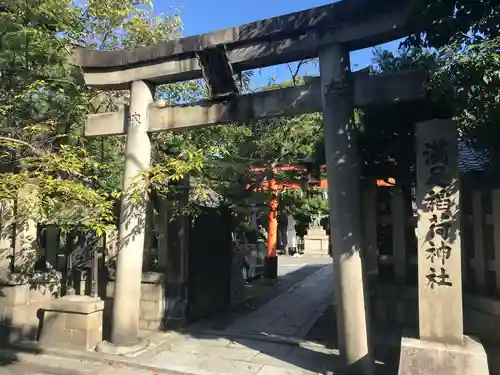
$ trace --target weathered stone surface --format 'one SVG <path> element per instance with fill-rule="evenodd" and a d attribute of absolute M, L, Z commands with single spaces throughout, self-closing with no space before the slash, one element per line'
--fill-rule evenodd
<path fill-rule="evenodd" d="M 16 326 L 20 326 L 24 325 L 28 318 L 29 311 L 23 306 L 5 306 L 3 310 L 3 314 L 1 316 L 2 322 L 9 322 L 8 326 L 9 325 Z"/>
<path fill-rule="evenodd" d="M 47 310 L 49 311 L 70 312 L 74 313 L 87 314 L 98 311 L 102 311 L 104 308 L 104 301 L 87 296 L 76 295 L 72 296 L 65 296 L 56 300 L 52 301 Z"/>
<path fill-rule="evenodd" d="M 162 297 L 163 291 L 163 286 L 162 284 L 156 285 L 158 284 L 153 284 L 145 283 L 143 282 L 141 286 L 141 301 L 157 301 Z"/>
<path fill-rule="evenodd" d="M 26 322 L 19 323 L 19 321 L 15 322 L 2 321 L 0 325 L 0 348 L 3 343 L 5 345 L 23 341 L 36 341 L 38 334 L 38 325 L 33 325 Z"/>
<path fill-rule="evenodd" d="M 157 272 L 143 272 L 141 280 L 143 283 L 148 284 L 159 285 L 164 281 L 165 277 L 163 273 Z"/>
<path fill-rule="evenodd" d="M 160 301 L 146 301 L 142 300 L 140 306 L 141 321 L 142 319 L 146 320 L 150 320 L 161 319 L 162 315 L 162 310 L 160 305 Z"/>
<path fill-rule="evenodd" d="M 115 284 L 114 280 L 110 281 L 109 281 L 106 286 L 106 298 L 113 298 L 114 292 L 115 287 L 114 289 Z"/>
<path fill-rule="evenodd" d="M 30 286 L 29 295 L 29 300 L 30 304 L 35 303 L 47 303 L 51 301 L 60 296 L 61 284 L 59 280 L 55 281 L 45 282 L 38 282 Z"/>
<path fill-rule="evenodd" d="M 115 89 L 117 84 L 137 80 L 147 80 L 159 83 L 159 77 L 164 78 L 163 83 L 201 78 L 201 73 L 195 52 L 222 44 L 228 51 L 228 57 L 235 72 L 271 65 L 279 64 L 317 56 L 317 49 L 327 43 L 349 44 L 350 48 L 357 49 L 379 44 L 406 35 L 406 27 L 407 19 L 412 10 L 413 1 L 387 0 L 373 7 L 371 2 L 350 0 L 312 9 L 206 34 L 193 36 L 127 51 L 94 51 L 75 48 L 73 52 L 73 60 L 76 65 L 83 67 L 87 84 L 93 86 L 114 83 Z M 93 74 L 99 74 L 99 79 L 91 79 Z M 159 60 L 164 66 L 154 66 Z M 109 67 L 114 67 L 115 71 L 109 71 Z"/>
<path fill-rule="evenodd" d="M 111 339 L 112 343 L 118 345 L 126 345 L 135 343 L 138 337 L 138 323 L 140 315 L 140 304 L 142 273 L 142 267 L 146 230 L 147 197 L 136 202 L 132 202 L 130 196 L 126 194 L 121 200 L 119 226 L 119 246 L 116 265 L 116 275 L 112 314 Z M 150 83 L 142 81 L 134 81 L 130 86 L 130 102 L 131 124 L 128 130 L 125 152 L 125 164 L 122 182 L 122 189 L 127 192 L 138 176 L 149 168 L 151 157 L 151 143 L 146 131 L 148 127 L 148 109 L 153 102 L 154 88 Z"/>
<path fill-rule="evenodd" d="M 217 102 L 203 101 L 181 106 L 172 106 L 161 108 L 150 107 L 149 112 L 149 123 L 148 132 L 171 131 L 193 127 L 240 122 L 246 122 L 270 117 L 293 116 L 305 113 L 312 113 L 321 111 L 321 91 L 318 79 L 314 78 L 305 85 L 260 92 L 239 96 L 228 102 Z M 372 76 L 362 72 L 353 73 L 352 78 L 354 87 L 353 102 L 354 107 L 412 101 L 424 96 L 423 82 L 426 78 L 426 74 L 419 71 L 402 71 L 395 73 L 389 73 Z M 86 122 L 85 135 L 89 136 L 125 134 L 129 125 L 129 116 L 130 112 L 127 107 L 123 107 L 117 112 L 112 112 L 89 115 Z M 405 86 L 399 83 L 404 80 Z"/>
<path fill-rule="evenodd" d="M 329 255 L 329 237 L 326 232 L 322 227 L 311 227 L 308 231 L 304 238 L 304 253 L 308 255 Z"/>
<path fill-rule="evenodd" d="M 356 133 L 353 126 L 352 98 L 350 84 L 350 71 L 349 52 L 345 45 L 330 45 L 319 51 L 323 112 L 325 149 L 327 169 L 329 208 L 329 222 L 332 229 L 331 242 L 336 288 L 339 349 L 346 365 L 350 371 L 371 374 L 373 369 L 373 362 L 370 348 L 367 305 L 368 299 L 362 256 L 363 240 L 361 221 L 361 199 L 360 180 L 361 166 L 356 144 Z"/>
<path fill-rule="evenodd" d="M 0 305 L 15 306 L 26 305 L 29 303 L 30 293 L 28 284 L 22 283 L 24 284 L 10 285 L 0 285 Z"/>
<path fill-rule="evenodd" d="M 416 130 L 418 223 L 417 227 L 418 247 L 419 334 L 422 340 L 448 343 L 461 344 L 463 335 L 461 243 L 460 238 L 460 213 L 458 169 L 458 135 L 455 122 L 451 120 L 433 120 L 417 124 Z"/>
<path fill-rule="evenodd" d="M 99 329 L 102 323 L 102 315 L 93 313 L 91 314 L 73 314 L 66 316 L 65 321 L 65 328 L 75 330 L 94 330 Z"/>
<path fill-rule="evenodd" d="M 102 353 L 113 355 L 119 355 L 124 356 L 138 352 L 145 349 L 149 346 L 149 340 L 139 337 L 134 344 L 126 345 L 116 345 L 109 342 L 105 341 L 100 342 L 96 349 L 97 352 Z"/>
<path fill-rule="evenodd" d="M 156 331 L 161 329 L 165 311 L 164 278 L 164 273 L 147 272 L 142 274 L 140 307 L 139 324 L 139 329 L 149 331 Z M 114 281 L 107 283 L 106 295 L 108 299 L 112 300 L 114 291 Z"/>
<path fill-rule="evenodd" d="M 149 331 L 157 331 L 161 329 L 162 327 L 162 320 L 160 319 L 152 320 L 140 319 L 139 322 L 139 328 L 140 330 Z"/>
<path fill-rule="evenodd" d="M 438 343 L 408 338 L 403 338 L 401 344 L 401 354 L 398 375 L 488 375 L 489 373 L 487 357 L 483 347 L 480 343 L 465 335 L 464 340 L 464 345 L 457 345 Z"/>
<path fill-rule="evenodd" d="M 52 302 L 48 308 L 44 311 L 43 322 L 39 340 L 42 345 L 52 346 L 80 350 L 90 350 L 96 347 L 102 340 L 102 322 L 104 303 L 103 301 L 84 296 L 67 296 Z"/>
<path fill-rule="evenodd" d="M 327 236 L 327 234 L 325 230 L 321 227 L 318 227 L 314 226 L 310 228 L 309 228 L 307 232 L 307 236 L 316 237 L 322 237 Z"/>
<path fill-rule="evenodd" d="M 328 236 L 323 236 L 319 237 L 317 236 L 313 236 L 306 235 L 304 238 L 304 253 L 308 255 L 329 255 L 329 240 Z"/>

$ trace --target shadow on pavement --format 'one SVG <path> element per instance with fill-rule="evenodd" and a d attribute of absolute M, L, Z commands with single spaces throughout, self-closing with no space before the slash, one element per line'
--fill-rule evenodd
<path fill-rule="evenodd" d="M 378 324 L 372 324 L 371 338 L 373 345 L 373 349 L 375 360 L 384 363 L 384 370 L 383 374 L 392 375 L 396 375 L 398 370 L 400 351 L 400 346 L 402 331 L 401 327 L 397 328 L 393 326 L 389 326 Z M 329 348 L 338 349 L 338 335 L 335 306 L 330 306 L 329 308 L 310 330 L 307 336 L 307 340 L 323 344 Z"/>
<path fill-rule="evenodd" d="M 235 320 L 261 307 L 274 298 L 285 292 L 293 286 L 310 276 L 326 265 L 319 263 L 317 264 L 305 264 L 299 268 L 291 272 L 281 276 L 276 280 L 270 280 L 262 278 L 257 278 L 252 280 L 246 284 L 246 289 L 247 297 L 245 301 L 233 307 L 226 311 L 207 318 L 195 323 L 190 326 L 190 331 L 195 330 L 206 329 L 222 331 L 235 322 Z"/>
<path fill-rule="evenodd" d="M 22 341 L 26 338 L 38 338 L 38 327 L 15 326 L 11 319 L 5 318 L 0 320 L 0 367 L 5 368 L 9 368 L 20 363 L 20 359 L 18 357 L 18 353 L 24 352 L 28 352 L 32 354 L 42 354 L 42 352 L 35 348 L 29 349 L 14 345 L 17 342 Z M 2 374 L 7 370 L 0 370 Z"/>
<path fill-rule="evenodd" d="M 335 346 L 318 339 L 318 343 L 302 341 L 286 335 L 271 335 L 271 331 L 278 331 L 273 324 L 268 333 L 251 330 L 256 328 L 241 328 L 237 321 L 237 317 L 243 317 L 247 313 L 255 310 L 308 277 L 325 266 L 325 264 L 310 264 L 282 276 L 277 285 L 265 280 L 258 280 L 249 287 L 259 291 L 243 310 L 239 312 L 232 311 L 231 314 L 220 314 L 216 318 L 191 327 L 185 335 L 170 342 L 159 351 L 144 359 L 152 366 L 164 366 L 189 373 L 199 373 L 205 371 L 216 373 L 236 373 L 242 375 L 295 374 L 300 375 L 342 373 L 342 363 Z M 332 309 L 325 313 L 314 326 L 316 330 L 321 330 L 323 337 L 333 338 L 333 345 L 336 340 L 337 331 L 335 319 L 326 319 L 331 313 Z M 389 374 L 388 366 L 380 363 L 376 365 L 377 374 Z M 273 286 L 266 290 L 267 285 Z M 297 307 L 302 303 L 298 300 Z M 229 326 L 236 322 L 234 326 Z"/>
<path fill-rule="evenodd" d="M 195 358 L 202 356 L 207 356 L 206 362 L 196 364 L 197 369 L 217 372 L 245 374 L 283 374 L 287 373 L 295 375 L 324 374 L 343 374 L 342 361 L 336 350 L 320 345 L 292 343 L 237 337 L 233 335 L 227 335 L 222 332 L 218 335 L 194 334 L 186 335 L 184 343 L 173 343 L 170 354 L 159 356 L 150 363 L 158 365 L 172 363 L 173 358 L 183 353 L 185 362 L 190 354 Z M 392 374 L 386 365 L 380 363 L 376 365 L 376 374 Z M 194 368 L 186 363 L 184 371 L 188 372 L 188 367 Z"/>

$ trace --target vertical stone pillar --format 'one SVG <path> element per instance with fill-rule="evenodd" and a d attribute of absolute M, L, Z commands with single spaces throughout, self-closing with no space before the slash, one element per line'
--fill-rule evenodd
<path fill-rule="evenodd" d="M 13 233 L 13 221 L 14 213 L 13 209 L 14 205 L 12 201 L 8 200 L 0 201 L 0 280 L 7 277 L 11 270 L 12 265 L 13 247 L 13 243 L 12 239 Z"/>
<path fill-rule="evenodd" d="M 138 201 L 133 201 L 127 192 L 138 180 L 139 175 L 150 167 L 151 151 L 150 139 L 147 133 L 148 127 L 148 110 L 153 101 L 154 89 L 147 83 L 140 81 L 134 81 L 131 86 L 129 111 L 130 115 L 125 155 L 125 168 L 123 182 L 123 191 L 125 195 L 122 199 L 120 215 L 118 249 L 111 335 L 111 342 L 115 345 L 130 345 L 138 342 L 138 326 L 140 306 L 142 266 L 143 258 L 147 199 L 146 194 Z"/>
<path fill-rule="evenodd" d="M 324 132 L 327 170 L 331 236 L 334 264 L 334 275 L 336 283 L 337 317 L 340 353 L 347 367 L 352 373 L 369 374 L 373 372 L 373 363 L 368 334 L 368 316 L 366 308 L 367 299 L 361 252 L 362 242 L 360 208 L 360 170 L 353 126 L 353 108 L 351 104 L 351 94 L 348 82 L 350 70 L 349 51 L 340 45 L 326 46 L 319 54 L 322 96 Z"/>
<path fill-rule="evenodd" d="M 460 228 L 457 132 L 455 123 L 450 120 L 434 120 L 417 124 L 416 135 L 417 168 L 418 256 L 419 325 L 420 339 L 430 341 L 461 345 L 463 341 L 463 320 L 462 297 Z"/>
<path fill-rule="evenodd" d="M 20 278 L 27 278 L 33 274 L 35 267 L 35 263 L 37 260 L 37 250 L 38 246 L 37 241 L 37 224 L 35 220 L 38 200 L 38 187 L 32 184 L 27 184 L 19 190 L 15 209 L 16 221 L 14 248 L 14 271 Z"/>
<path fill-rule="evenodd" d="M 489 374 L 487 357 L 483 346 L 477 341 L 463 335 L 462 279 L 460 231 L 458 152 L 458 134 L 454 120 L 433 120 L 417 124 L 416 132 L 417 174 L 417 204 L 418 222 L 417 226 L 418 252 L 419 338 L 403 337 L 401 343 L 401 352 L 398 375 L 424 374 L 445 375 L 466 375 Z"/>

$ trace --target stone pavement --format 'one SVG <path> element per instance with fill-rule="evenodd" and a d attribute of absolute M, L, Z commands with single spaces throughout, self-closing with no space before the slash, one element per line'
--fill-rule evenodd
<path fill-rule="evenodd" d="M 14 370 L 24 363 L 43 365 L 49 363 L 69 370 L 65 374 L 74 375 L 138 375 L 155 373 L 173 375 L 289 375 L 338 374 L 335 370 L 339 367 L 337 352 L 324 346 L 305 341 L 306 334 L 322 314 L 333 302 L 333 268 L 329 260 L 319 261 L 318 270 L 256 310 L 246 315 L 238 317 L 222 331 L 210 331 L 199 326 L 185 334 L 161 333 L 147 350 L 125 357 L 110 357 L 94 352 L 74 353 L 61 350 L 46 352 L 42 354 L 15 353 L 22 364 L 12 365 Z M 318 264 L 318 260 L 307 259 L 297 260 L 297 269 L 302 265 Z M 32 374 L 60 374 L 52 369 L 46 370 L 43 369 Z M 4 373 L 10 375 L 19 373 L 13 371 Z M 18 374 L 30 374 L 27 370 Z M 295 264 L 291 268 L 295 270 Z"/>
<path fill-rule="evenodd" d="M 130 366 L 104 361 L 95 361 L 83 359 L 75 359 L 52 355 L 27 353 L 28 352 L 15 353 L 9 357 L 4 351 L 0 356 L 0 375 L 149 375 L 153 374 L 164 375 L 181 375 L 178 373 L 148 368 L 142 368 L 135 366 Z"/>
<path fill-rule="evenodd" d="M 333 303 L 333 278 L 331 265 L 326 265 L 300 283 L 291 287 L 288 291 L 275 298 L 259 309 L 237 320 L 223 331 L 198 331 L 173 339 L 151 351 L 130 359 L 131 362 L 138 363 L 160 369 L 167 369 L 197 375 L 218 375 L 222 374 L 255 375 L 300 375 L 326 373 L 336 367 L 337 357 L 334 350 L 321 346 L 301 341 L 318 318 Z"/>
<path fill-rule="evenodd" d="M 273 335 L 293 336 L 299 338 L 304 338 L 313 325 L 322 315 L 326 309 L 332 305 L 333 301 L 333 267 L 328 264 L 300 283 L 293 286 L 284 293 L 275 298 L 261 308 L 237 321 L 232 325 L 226 329 L 226 332 L 263 332 Z"/>

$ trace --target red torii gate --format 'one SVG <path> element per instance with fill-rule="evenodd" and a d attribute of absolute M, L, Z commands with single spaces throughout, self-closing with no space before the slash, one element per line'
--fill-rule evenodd
<path fill-rule="evenodd" d="M 263 181 L 260 185 L 260 189 L 268 189 L 271 193 L 272 197 L 268 204 L 270 210 L 268 216 L 268 233 L 265 276 L 269 278 L 277 278 L 275 270 L 278 268 L 275 265 L 277 261 L 278 212 L 279 200 L 277 194 L 279 190 L 284 190 L 288 189 L 297 190 L 304 188 L 304 184 L 297 182 L 292 182 L 288 181 L 282 182 L 277 182 L 275 178 Z M 287 165 L 273 168 L 273 174 L 278 171 L 290 171 L 307 170 L 306 166 L 297 166 Z M 394 178 L 388 178 L 387 181 L 378 178 L 375 183 L 380 187 L 389 187 L 394 186 L 396 182 Z M 324 179 L 310 185 L 320 189 L 328 189 L 328 183 L 326 179 Z M 265 172 L 267 168 L 252 168 L 250 172 Z M 320 169 L 326 169 L 326 165 L 321 165 Z M 247 185 L 248 190 L 252 185 Z"/>
<path fill-rule="evenodd" d="M 265 276 L 269 278 L 277 278 L 277 246 L 278 224 L 278 212 L 279 200 L 277 194 L 279 190 L 291 189 L 296 190 L 302 189 L 304 188 L 303 184 L 296 182 L 291 182 L 287 181 L 283 182 L 277 182 L 275 178 L 271 178 L 262 182 L 260 186 L 261 189 L 268 189 L 271 193 L 272 197 L 268 203 L 270 210 L 268 216 L 268 238 L 266 260 L 265 265 Z M 280 171 L 295 171 L 308 169 L 304 166 L 292 166 L 288 165 L 273 168 L 272 172 L 274 177 L 275 172 Z M 327 188 L 328 185 L 326 180 L 321 180 L 317 186 L 321 188 Z M 251 172 L 265 172 L 267 168 L 252 168 Z M 326 168 L 326 166 L 322 166 L 321 168 Z M 249 184 L 246 189 L 250 188 Z"/>

